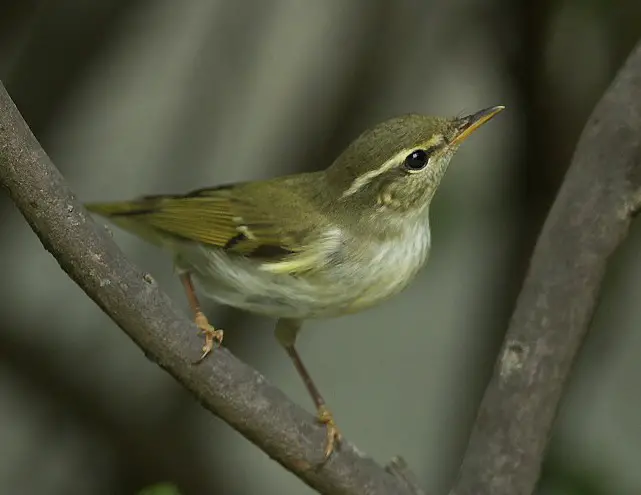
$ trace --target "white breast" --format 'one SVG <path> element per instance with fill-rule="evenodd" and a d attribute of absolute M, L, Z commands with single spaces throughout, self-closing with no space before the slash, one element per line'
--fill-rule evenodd
<path fill-rule="evenodd" d="M 230 255 L 222 250 L 193 245 L 181 247 L 177 263 L 180 268 L 192 271 L 206 295 L 221 303 L 256 313 L 279 317 L 304 319 L 333 316 L 358 311 L 386 299 L 402 290 L 413 278 L 427 258 L 430 245 L 430 230 L 426 216 L 406 225 L 402 234 L 393 241 L 378 242 L 363 245 L 337 228 L 328 231 L 323 250 L 327 249 L 327 263 L 317 273 L 296 275 L 265 271 L 261 262 Z M 346 247 L 350 254 L 346 256 Z"/>
<path fill-rule="evenodd" d="M 363 259 L 363 264 L 355 275 L 359 281 L 355 290 L 359 295 L 353 303 L 351 309 L 355 311 L 374 305 L 386 299 L 399 292 L 408 285 L 425 262 L 429 253 L 430 245 L 430 230 L 428 221 L 422 221 L 408 225 L 400 239 L 371 245 L 368 249 L 371 257 L 369 262 Z"/>

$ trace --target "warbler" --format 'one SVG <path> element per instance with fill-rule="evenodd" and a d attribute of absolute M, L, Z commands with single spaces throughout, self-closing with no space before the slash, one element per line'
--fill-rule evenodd
<path fill-rule="evenodd" d="M 193 283 L 195 279 L 203 294 L 222 304 L 277 318 L 275 335 L 292 360 L 316 407 L 319 421 L 326 425 L 327 433 L 324 455 L 327 460 L 342 438 L 332 414 L 296 351 L 295 342 L 303 320 L 338 316 L 359 311 L 385 301 L 405 288 L 427 260 L 430 246 L 429 206 L 455 152 L 469 135 L 500 112 L 504 106 L 494 106 L 467 116 L 448 118 L 411 114 L 386 120 L 361 134 L 323 171 L 296 174 L 265 180 L 222 185 L 198 189 L 182 195 L 153 195 L 130 201 L 87 204 L 87 209 L 109 219 L 117 225 L 172 253 L 175 266 L 184 286 L 195 321 L 205 338 L 201 361 L 223 340 L 223 331 L 211 325 L 203 313 Z"/>

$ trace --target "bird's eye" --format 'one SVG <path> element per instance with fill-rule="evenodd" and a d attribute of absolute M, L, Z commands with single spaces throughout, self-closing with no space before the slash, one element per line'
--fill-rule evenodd
<path fill-rule="evenodd" d="M 418 149 L 409 154 L 405 159 L 404 164 L 405 169 L 409 171 L 418 171 L 424 168 L 428 164 L 429 160 L 429 155 L 426 150 Z"/>

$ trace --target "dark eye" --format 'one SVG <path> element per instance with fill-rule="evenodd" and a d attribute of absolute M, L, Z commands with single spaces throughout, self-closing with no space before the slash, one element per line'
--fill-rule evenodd
<path fill-rule="evenodd" d="M 427 164 L 429 160 L 429 154 L 424 150 L 420 149 L 414 151 L 408 155 L 405 159 L 404 164 L 405 169 L 409 171 L 417 171 L 423 169 Z"/>

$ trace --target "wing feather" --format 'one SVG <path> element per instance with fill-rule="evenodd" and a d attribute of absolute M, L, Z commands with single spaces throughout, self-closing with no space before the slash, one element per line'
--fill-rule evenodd
<path fill-rule="evenodd" d="M 161 195 L 145 197 L 135 201 L 91 204 L 86 206 L 89 210 L 109 218 L 126 229 L 141 235 L 141 230 L 150 229 L 160 234 L 202 243 L 239 255 L 264 261 L 266 270 L 276 273 L 298 273 L 311 269 L 321 253 L 309 248 L 313 243 L 306 242 L 309 233 L 297 227 L 295 222 L 287 221 L 288 229 L 279 228 L 278 224 L 285 220 L 273 218 L 261 204 L 252 199 L 252 195 L 235 194 L 231 186 L 209 189 L 203 189 L 180 196 Z"/>

